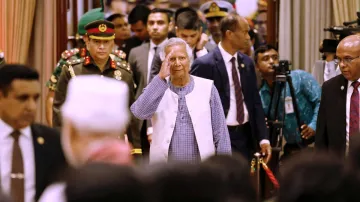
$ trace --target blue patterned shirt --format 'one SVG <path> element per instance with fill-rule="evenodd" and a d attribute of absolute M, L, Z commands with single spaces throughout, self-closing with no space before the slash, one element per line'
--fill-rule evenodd
<path fill-rule="evenodd" d="M 190 83 L 183 87 L 176 87 L 171 84 L 171 82 L 167 83 L 158 76 L 155 76 L 136 101 L 131 105 L 131 110 L 135 116 L 140 119 L 150 119 L 156 111 L 162 99 L 165 92 L 168 88 L 178 95 L 178 111 L 174 130 L 170 144 L 168 154 L 168 161 L 180 161 L 186 163 L 199 163 L 201 160 L 195 133 L 189 112 L 187 106 L 185 96 L 193 91 L 195 83 L 192 77 Z M 212 87 L 210 102 L 213 135 L 215 150 L 216 154 L 231 154 L 231 147 L 229 135 L 219 95 L 215 86 Z M 156 136 L 160 134 L 152 134 Z"/>
<path fill-rule="evenodd" d="M 301 70 L 293 70 L 290 74 L 294 88 L 295 94 L 296 99 L 299 111 L 300 121 L 304 124 L 306 124 L 316 132 L 316 125 L 321 95 L 321 89 L 318 83 L 311 74 Z M 301 137 L 296 119 L 295 113 L 296 112 L 285 114 L 285 124 L 283 132 L 286 142 L 292 144 L 302 142 Z M 267 116 L 269 108 L 271 98 L 271 94 L 270 89 L 267 83 L 263 79 L 263 84 L 260 90 L 260 94 L 264 111 Z M 282 115 L 284 103 L 284 93 L 282 90 L 281 95 L 281 100 L 279 106 L 278 120 L 282 120 Z M 287 82 L 286 87 L 286 98 L 291 98 L 289 85 Z M 274 111 L 274 107 L 272 107 L 271 117 L 267 117 L 270 119 L 273 119 Z M 274 103 L 271 104 L 274 106 Z"/>

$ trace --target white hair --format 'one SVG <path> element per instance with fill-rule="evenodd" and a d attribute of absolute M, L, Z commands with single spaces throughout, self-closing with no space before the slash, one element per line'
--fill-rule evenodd
<path fill-rule="evenodd" d="M 193 59 L 193 51 L 190 47 L 183 39 L 175 37 L 176 38 L 171 38 L 167 41 L 165 42 L 163 46 L 160 47 L 160 49 L 159 53 L 161 61 L 164 61 L 166 56 L 165 51 L 167 47 L 170 47 L 176 45 L 185 45 L 188 57 L 190 61 L 190 65 L 192 63 Z"/>

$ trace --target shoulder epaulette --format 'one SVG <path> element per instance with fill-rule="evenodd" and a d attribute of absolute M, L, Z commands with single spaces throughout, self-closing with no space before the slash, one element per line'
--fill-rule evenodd
<path fill-rule="evenodd" d="M 116 51 L 112 51 L 112 55 L 113 54 L 121 59 L 125 60 L 126 58 L 126 53 L 121 50 L 114 50 Z"/>
<path fill-rule="evenodd" d="M 67 60 L 67 61 L 65 65 L 63 66 L 66 66 L 72 78 L 76 77 L 75 72 L 73 66 L 79 64 L 81 64 L 84 60 L 84 58 L 79 58 L 81 59 Z"/>
<path fill-rule="evenodd" d="M 79 53 L 80 50 L 77 48 L 73 48 L 75 49 L 65 50 L 61 55 L 62 59 L 66 60 L 78 53 Z"/>
<path fill-rule="evenodd" d="M 130 66 L 125 60 L 121 61 L 116 61 L 116 64 L 118 68 L 124 69 L 131 73 L 132 73 Z"/>
<path fill-rule="evenodd" d="M 84 62 L 84 58 L 80 58 L 80 59 L 67 60 L 66 63 L 68 65 L 74 65 L 79 64 L 83 62 Z"/>

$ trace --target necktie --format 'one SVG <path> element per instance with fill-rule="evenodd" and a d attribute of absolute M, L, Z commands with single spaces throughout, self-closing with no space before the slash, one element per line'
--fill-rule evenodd
<path fill-rule="evenodd" d="M 232 63 L 232 76 L 234 84 L 235 89 L 236 105 L 237 112 L 236 116 L 236 120 L 238 121 L 240 125 L 243 123 L 244 119 L 244 111 L 243 102 L 242 89 L 240 84 L 240 80 L 237 73 L 236 68 L 235 61 L 236 61 L 235 57 L 232 57 L 231 61 Z"/>
<path fill-rule="evenodd" d="M 13 198 L 14 202 L 23 202 L 24 200 L 24 173 L 23 160 L 21 150 L 19 144 L 19 136 L 22 134 L 18 131 L 14 131 L 11 135 L 14 139 L 13 150 L 12 157 L 12 161 L 11 182 L 11 195 Z"/>
<path fill-rule="evenodd" d="M 154 60 L 156 53 L 158 47 L 155 46 L 154 49 L 153 58 L 152 59 L 150 71 L 151 71 L 152 67 L 154 63 Z"/>
<path fill-rule="evenodd" d="M 358 88 L 360 84 L 360 82 L 356 81 L 355 81 L 350 85 L 352 85 L 354 89 L 350 100 L 350 119 L 349 130 L 349 134 L 350 136 L 359 132 L 359 93 Z"/>

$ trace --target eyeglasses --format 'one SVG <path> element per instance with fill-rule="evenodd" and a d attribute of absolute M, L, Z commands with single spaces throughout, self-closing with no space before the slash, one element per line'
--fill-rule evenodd
<path fill-rule="evenodd" d="M 343 63 L 348 65 L 349 64 L 354 60 L 359 58 L 360 56 L 357 57 L 353 58 L 351 58 L 349 57 L 341 59 L 342 58 L 337 58 L 335 61 L 338 63 L 336 64 L 340 64 L 342 61 Z"/>

